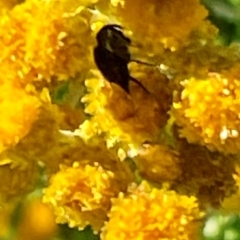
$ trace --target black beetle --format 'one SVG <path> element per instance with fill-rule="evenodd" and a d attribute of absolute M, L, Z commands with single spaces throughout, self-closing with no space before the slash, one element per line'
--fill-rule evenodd
<path fill-rule="evenodd" d="M 98 45 L 94 49 L 94 59 L 96 64 L 98 68 L 106 79 L 110 82 L 117 84 L 123 88 L 129 94 L 129 80 L 133 81 L 143 88 L 147 92 L 146 88 L 137 80 L 129 75 L 128 64 L 131 60 L 130 52 L 128 48 L 131 43 L 131 40 L 123 34 L 121 26 L 114 24 L 109 24 L 100 29 L 96 37 Z"/>

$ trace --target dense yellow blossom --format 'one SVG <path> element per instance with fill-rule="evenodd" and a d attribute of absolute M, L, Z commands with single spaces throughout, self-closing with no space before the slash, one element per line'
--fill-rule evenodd
<path fill-rule="evenodd" d="M 113 199 L 113 204 L 109 216 L 109 221 L 105 224 L 101 238 L 103 240 L 117 239 L 122 240 L 137 240 L 160 239 L 175 240 L 175 239 L 182 240 L 193 239 L 198 239 L 197 232 L 197 228 L 199 224 L 198 220 L 204 215 L 199 209 L 197 201 L 195 197 L 190 197 L 179 195 L 173 191 L 162 190 L 154 188 L 150 190 L 148 186 L 140 185 L 137 189 L 133 190 L 129 195 L 119 194 L 118 198 Z"/>
<path fill-rule="evenodd" d="M 135 158 L 133 159 L 136 163 L 138 170 L 143 177 L 149 181 L 152 181 L 156 183 L 160 183 L 164 181 L 172 181 L 177 178 L 180 177 L 181 173 L 181 169 L 179 165 L 179 160 L 180 162 L 178 155 L 176 151 L 175 152 L 171 149 L 166 146 L 162 145 L 158 144 L 160 145 L 152 145 L 146 146 L 144 150 L 140 151 L 139 155 Z"/>
<path fill-rule="evenodd" d="M 104 139 L 107 141 L 109 146 L 115 145 L 118 142 L 124 142 L 128 144 L 132 143 L 137 145 L 147 140 L 153 140 L 158 134 L 160 129 L 162 118 L 161 120 L 160 108 L 154 96 L 146 92 L 140 87 L 134 83 L 130 83 L 130 89 L 134 89 L 133 94 L 129 95 L 122 89 L 118 85 L 112 84 L 111 85 L 103 79 L 99 77 L 99 79 L 94 78 L 86 80 L 86 84 L 90 92 L 90 93 L 83 97 L 83 102 L 87 103 L 85 110 L 85 112 L 92 115 L 91 119 L 84 122 L 80 127 L 80 136 L 86 139 L 99 135 L 105 135 Z"/>
<path fill-rule="evenodd" d="M 176 120 L 176 124 L 181 127 L 179 131 L 181 137 L 185 137 L 189 143 L 198 143 L 207 147 L 211 150 L 217 150 L 226 153 L 237 153 L 240 149 L 240 138 L 239 134 L 240 128 L 240 120 L 239 116 L 240 106 L 240 93 L 239 89 L 240 83 L 238 79 L 230 78 L 226 78 L 216 73 L 210 73 L 208 78 L 204 80 L 192 78 L 182 81 L 182 84 L 184 88 L 181 93 L 176 95 L 173 105 L 172 113 Z"/>
<path fill-rule="evenodd" d="M 150 93 L 154 98 L 154 99 L 158 104 L 158 108 L 155 110 L 160 112 L 159 128 L 160 127 L 164 127 L 169 117 L 168 112 L 170 109 L 172 102 L 172 92 L 173 90 L 169 80 L 165 75 L 161 73 L 160 69 L 156 66 L 147 66 L 143 64 L 131 63 L 129 66 L 130 75 L 140 81 Z M 132 88 L 132 96 L 137 89 L 133 88 L 133 84 Z M 151 106 L 147 106 L 149 111 L 151 110 Z M 146 96 L 142 96 L 143 99 Z M 145 99 L 141 100 L 145 102 Z M 142 104 L 145 105 L 146 103 Z"/>
<path fill-rule="evenodd" d="M 163 44 L 167 47 L 175 47 L 178 42 L 184 41 L 191 31 L 203 22 L 203 20 L 207 15 L 207 10 L 200 4 L 198 0 L 175 0 L 171 1 L 165 0 L 152 0 L 148 1 L 140 0 L 127 0 L 123 3 L 119 3 L 115 14 L 119 20 L 126 28 L 131 30 L 137 38 L 141 40 L 143 44 L 148 46 L 149 53 L 154 53 L 159 52 L 159 47 L 161 50 L 161 44 Z"/>
<path fill-rule="evenodd" d="M 21 138 L 23 138 L 30 130 L 34 122 L 37 118 L 39 113 L 39 108 L 41 104 L 37 97 L 32 92 L 28 92 L 28 88 L 27 90 L 21 88 L 16 84 L 12 83 L 9 79 L 4 79 L 4 83 L 0 79 L 0 90 L 1 94 L 0 99 L 0 110 L 1 114 L 0 119 L 0 152 L 1 152 L 8 147 L 17 144 Z"/>
<path fill-rule="evenodd" d="M 47 202 L 51 204 L 56 215 L 56 219 L 57 223 L 68 223 L 70 227 L 78 227 L 79 229 L 83 229 L 89 224 L 91 225 L 94 231 L 98 232 L 107 218 L 107 212 L 111 205 L 110 199 L 118 194 L 120 190 L 119 186 L 114 178 L 114 174 L 110 171 L 105 170 L 97 164 L 93 166 L 88 165 L 82 166 L 76 162 L 75 162 L 71 168 L 64 167 L 62 166 L 60 171 L 56 175 L 52 177 L 50 186 L 45 191 L 44 202 Z"/>
<path fill-rule="evenodd" d="M 37 121 L 33 125 L 31 130 L 28 135 L 21 140 L 13 149 L 9 149 L 8 153 L 17 155 L 21 158 L 27 159 L 30 162 L 34 162 L 39 161 L 44 164 L 46 173 L 50 175 L 59 171 L 59 165 L 63 164 L 67 166 L 72 166 L 73 163 L 77 161 L 82 161 L 87 163 L 83 160 L 88 159 L 88 163 L 92 163 L 97 162 L 106 169 L 114 172 L 116 178 L 121 188 L 121 191 L 125 191 L 128 185 L 133 179 L 133 174 L 128 165 L 124 162 L 120 162 L 115 151 L 111 152 L 107 149 L 105 142 L 89 143 L 87 144 L 77 136 L 75 136 L 69 131 L 67 129 L 72 127 L 72 124 L 68 122 L 73 110 L 68 111 L 60 106 L 55 105 L 45 104 L 41 112 Z M 77 116 L 80 122 L 83 120 L 81 117 Z M 64 125 L 66 129 L 62 128 Z"/>
<path fill-rule="evenodd" d="M 175 51 L 169 51 L 165 50 L 162 54 L 155 54 L 149 59 L 151 63 L 156 63 L 160 64 L 160 69 L 167 77 L 175 82 L 179 83 L 179 79 L 183 80 L 183 79 L 192 77 L 193 76 L 200 78 L 205 78 L 208 73 L 213 68 L 216 72 L 229 67 L 238 60 L 236 49 L 232 48 L 228 48 L 215 44 L 215 40 L 218 31 L 216 27 L 209 22 L 205 20 L 201 25 L 190 34 L 188 38 L 183 41 Z M 144 51 L 140 49 L 141 50 L 136 52 L 137 56 L 140 54 L 143 55 Z"/>
<path fill-rule="evenodd" d="M 11 154 L 7 155 L 5 154 L 1 154 L 0 159 L 0 174 L 2 183 L 0 186 L 0 204 L 17 199 L 23 195 L 33 190 L 35 185 L 38 174 L 36 162 L 28 162 L 24 159 L 21 158 L 17 155 Z"/>
<path fill-rule="evenodd" d="M 17 155 L 22 158 L 26 159 L 31 162 L 41 161 L 45 166 L 47 173 L 56 173 L 59 169 L 59 164 L 70 162 L 70 165 L 75 161 L 79 159 L 79 157 L 84 155 L 80 154 L 86 146 L 84 146 L 83 142 L 77 139 L 65 136 L 59 130 L 61 126 L 70 127 L 68 123 L 68 118 L 66 118 L 67 112 L 63 112 L 61 107 L 50 103 L 45 103 L 42 107 L 38 119 L 34 122 L 30 131 L 28 135 L 23 138 L 14 148 L 8 150 L 9 153 L 13 153 Z M 71 155 L 72 161 L 67 157 Z M 77 154 L 73 154 L 74 151 Z"/>
<path fill-rule="evenodd" d="M 33 123 L 30 131 L 15 147 L 8 150 L 9 153 L 13 153 L 23 159 L 27 159 L 29 163 L 34 162 L 40 161 L 45 162 L 46 155 L 50 152 L 56 156 L 57 153 L 54 150 L 54 148 L 60 140 L 59 126 L 58 121 L 61 121 L 62 116 L 59 111 L 58 107 L 49 103 L 45 103 L 42 107 L 39 115 L 37 120 Z M 50 162 L 49 160 L 48 167 L 51 173 L 52 168 L 57 169 L 59 162 Z"/>
<path fill-rule="evenodd" d="M 16 151 L 20 154 L 24 155 L 24 153 L 31 156 L 31 160 L 37 159 L 44 163 L 48 174 L 57 173 L 59 170 L 59 165 L 63 164 L 67 166 L 72 166 L 73 163 L 77 161 L 83 164 L 93 164 L 96 162 L 100 164 L 103 168 L 114 173 L 115 175 L 115 179 L 118 183 L 122 191 L 126 191 L 129 182 L 133 181 L 134 176 L 130 168 L 126 162 L 122 162 L 117 158 L 117 153 L 109 151 L 106 146 L 105 142 L 99 142 L 91 144 L 90 143 L 86 144 L 83 140 L 78 137 L 69 136 L 67 135 L 60 134 L 55 136 L 56 137 L 53 142 L 48 145 L 49 148 L 44 148 L 44 145 L 39 149 L 34 151 L 34 147 L 31 151 L 27 149 L 28 144 L 25 142 L 17 147 Z M 39 150 L 42 149 L 42 154 L 40 154 Z M 34 143 L 32 138 L 28 139 Z"/>
<path fill-rule="evenodd" d="M 53 5 L 46 1 L 31 0 L 16 6 L 8 14 L 2 15 L 0 23 L 0 35 L 1 39 L 0 43 L 1 51 L 1 69 L 0 67 L 1 76 L 7 75 L 13 75 L 13 79 L 17 74 L 19 80 L 25 84 L 34 80 L 38 81 L 43 79 L 50 80 L 53 75 L 61 79 L 67 79 L 74 76 L 81 71 L 88 69 L 91 60 L 90 53 L 90 48 L 93 44 L 93 40 L 88 22 L 91 14 L 83 8 L 81 12 L 77 14 L 70 14 L 64 13 L 60 7 L 53 7 Z M 87 42 L 82 40 L 87 38 Z"/>
<path fill-rule="evenodd" d="M 240 185 L 239 174 L 235 174 L 235 165 L 240 146 L 240 119 L 239 46 L 224 47 L 215 44 L 217 30 L 206 18 L 208 13 L 198 0 L 135 0 L 36 0 L 14 1 L 0 0 L 0 98 L 0 174 L 3 183 L 0 187 L 0 207 L 10 200 L 17 200 L 33 189 L 37 180 L 46 184 L 43 200 L 52 207 L 52 212 L 38 201 L 25 211 L 17 232 L 19 239 L 50 239 L 57 225 L 53 221 L 53 211 L 57 222 L 82 230 L 88 225 L 105 240 L 149 240 L 153 239 L 176 240 L 197 240 L 199 227 L 203 222 L 203 209 L 223 207 Z M 119 86 L 106 80 L 96 68 L 93 59 L 93 50 L 97 42 L 95 38 L 103 24 L 114 23 L 122 25 L 124 34 L 132 40 L 129 49 L 132 61 L 128 64 L 129 74 L 143 85 L 147 91 L 133 81 L 129 81 L 129 94 Z M 145 183 L 135 186 L 142 180 L 150 181 L 153 187 Z M 38 169 L 44 172 L 39 180 Z M 236 192 L 234 202 L 240 195 Z"/>
<path fill-rule="evenodd" d="M 192 144 L 188 144 L 186 140 L 178 140 L 178 149 L 180 162 L 179 163 L 182 174 L 173 182 L 172 188 L 181 193 L 184 194 L 196 196 L 199 200 L 201 206 L 206 207 L 212 206 L 217 209 L 220 205 L 220 204 L 223 199 L 232 195 L 237 189 L 233 176 L 235 169 L 236 156 L 231 155 L 225 156 L 221 153 L 209 151 L 206 147 L 201 146 Z"/>

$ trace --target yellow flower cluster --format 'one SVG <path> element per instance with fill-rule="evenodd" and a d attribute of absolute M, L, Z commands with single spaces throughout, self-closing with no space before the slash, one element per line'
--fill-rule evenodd
<path fill-rule="evenodd" d="M 189 194 L 198 198 L 200 202 L 201 206 L 205 207 L 212 206 L 218 208 L 222 200 L 227 197 L 236 192 L 237 188 L 233 176 L 234 171 L 235 173 L 235 164 L 238 157 L 231 155 L 226 156 L 222 154 L 217 152 L 213 152 L 209 151 L 206 147 L 202 147 L 198 145 L 190 144 L 185 140 L 179 140 L 178 143 L 178 148 L 177 146 L 180 161 L 179 162 L 179 168 L 182 169 L 182 173 L 180 177 L 175 179 L 174 183 L 172 184 L 172 188 L 178 192 L 185 194 Z"/>
<path fill-rule="evenodd" d="M 162 1 L 154 0 L 147 1 L 141 0 L 127 0 L 123 4 L 119 3 L 115 14 L 123 24 L 123 25 L 132 30 L 141 41 L 148 46 L 149 53 L 153 53 L 154 54 L 159 53 L 159 49 L 161 49 L 160 44 L 164 44 L 164 47 L 171 48 L 175 48 L 179 42 L 183 42 L 188 36 L 191 31 L 203 23 L 203 19 L 207 16 L 207 10 L 200 4 L 198 0 L 186 0 L 174 1 L 160 0 Z"/>
<path fill-rule="evenodd" d="M 33 123 L 38 116 L 39 112 L 40 102 L 38 98 L 32 92 L 28 92 L 24 89 L 20 87 L 9 79 L 0 79 L 0 90 L 1 94 L 0 99 L 0 110 L 1 114 L 0 119 L 0 153 L 8 147 L 14 145 L 18 143 L 20 139 L 24 137 L 30 130 Z"/>
<path fill-rule="evenodd" d="M 240 108 L 240 94 L 239 87 L 240 85 L 239 80 L 235 79 L 227 78 L 216 73 L 210 73 L 208 78 L 204 80 L 200 80 L 193 78 L 182 81 L 183 89 L 176 97 L 173 104 L 172 114 L 176 120 L 176 124 L 180 126 L 180 136 L 186 138 L 191 143 L 198 143 L 207 147 L 211 150 L 217 150 L 224 153 L 237 153 L 240 149 L 240 139 L 239 135 L 240 127 L 240 118 L 239 114 Z"/>
<path fill-rule="evenodd" d="M 90 223 L 95 232 L 98 232 L 107 218 L 107 212 L 111 205 L 110 199 L 118 194 L 120 189 L 119 186 L 114 178 L 114 174 L 110 171 L 105 170 L 97 164 L 93 166 L 88 165 L 82 166 L 79 163 L 75 162 L 71 168 L 63 167 L 62 165 L 60 172 L 55 175 L 51 180 L 51 185 L 45 190 L 45 194 L 43 201 L 51 204 L 57 217 L 56 219 L 57 223 L 68 223 L 70 227 L 78 227 L 79 229 L 83 229 Z"/>
<path fill-rule="evenodd" d="M 146 146 L 144 150 L 140 152 L 138 156 L 134 158 L 135 163 L 136 162 L 138 170 L 145 180 L 152 181 L 157 183 L 161 183 L 165 181 L 172 181 L 177 178 L 181 176 L 180 160 L 178 154 L 178 152 L 171 149 L 164 145 L 152 145 Z"/>
<path fill-rule="evenodd" d="M 91 31 L 87 22 L 90 14 L 84 10 L 74 17 L 70 14 L 64 13 L 60 7 L 56 8 L 48 1 L 29 0 L 25 3 L 17 6 L 11 11 L 1 17 L 0 26 L 0 35 L 1 39 L 0 46 L 2 50 L 1 59 L 1 77 L 5 75 L 6 71 L 8 75 L 13 73 L 13 77 L 19 76 L 16 80 L 20 80 L 24 84 L 35 81 L 44 80 L 50 80 L 53 75 L 61 79 L 67 79 L 74 76 L 79 72 L 89 67 L 90 59 L 90 50 L 89 45 L 92 45 Z M 82 43 L 83 36 L 88 38 L 88 42 Z"/>
<path fill-rule="evenodd" d="M 168 112 L 170 109 L 172 102 L 172 93 L 173 89 L 166 76 L 160 72 L 158 67 L 147 66 L 143 64 L 130 63 L 129 66 L 130 71 L 131 75 L 132 76 L 140 81 L 150 93 L 154 98 L 154 99 L 157 103 L 159 107 L 154 110 L 160 112 L 159 127 L 161 127 L 165 126 L 169 117 Z M 149 110 L 154 107 L 151 107 L 150 102 L 148 106 L 146 101 L 145 103 L 141 103 L 145 106 L 146 105 L 147 110 L 144 111 L 149 111 Z M 133 88 L 135 85 L 132 84 L 132 95 L 134 95 L 137 90 L 136 88 Z M 147 99 L 143 99 L 144 102 Z M 146 121 L 149 119 L 145 119 Z M 150 124 L 150 122 L 147 123 Z"/>
<path fill-rule="evenodd" d="M 90 52 L 90 48 L 93 44 L 89 22 L 90 13 L 83 8 L 78 9 L 72 12 L 64 12 L 60 5 L 58 8 L 49 1 L 42 1 L 30 0 L 18 5 L 13 1 L 7 3 L 1 2 L 5 10 L 1 12 L 0 25 L 0 39 L 1 53 L 0 60 L 1 64 L 0 69 L 0 89 L 1 93 L 0 102 L 0 109 L 1 113 L 0 122 L 0 152 L 7 151 L 1 155 L 1 165 L 0 170 L 4 183 L 1 188 L 0 197 L 1 203 L 14 197 L 18 197 L 32 189 L 35 184 L 37 172 L 37 161 L 43 160 L 44 156 L 49 156 L 49 150 L 58 143 L 57 138 L 60 134 L 58 133 L 60 124 L 55 124 L 59 116 L 53 106 L 49 107 L 51 101 L 49 93 L 49 89 L 43 88 L 47 81 L 58 79 L 68 79 L 75 76 L 82 71 L 87 71 L 91 62 Z M 52 170 L 58 168 L 57 161 L 46 164 Z M 88 41 L 84 44 L 82 40 L 84 36 L 88 36 Z M 49 108 L 49 115 L 47 118 L 45 108 Z M 16 4 L 14 8 L 10 9 Z"/>
<path fill-rule="evenodd" d="M 12 154 L 7 155 L 2 153 L 0 156 L 0 173 L 1 179 L 3 184 L 1 184 L 0 189 L 0 203 L 4 205 L 8 202 L 14 201 L 20 198 L 28 192 L 33 190 L 38 176 L 37 166 L 36 162 L 29 162 L 23 159 L 16 155 Z"/>
<path fill-rule="evenodd" d="M 151 188 L 142 184 L 137 188 L 132 190 L 132 191 L 129 195 L 119 194 L 118 198 L 113 199 L 113 205 L 109 214 L 109 220 L 104 227 L 101 239 L 106 240 L 114 239 L 125 240 L 127 239 L 132 240 L 165 239 L 172 240 L 177 239 L 181 240 L 198 239 L 197 232 L 199 223 L 197 220 L 203 217 L 203 214 L 200 210 L 196 198 L 178 195 L 176 192 L 162 189 Z"/>
<path fill-rule="evenodd" d="M 134 83 L 130 83 L 130 88 L 132 92 L 131 97 L 122 89 L 117 85 L 107 83 L 104 79 L 98 78 L 87 79 L 86 84 L 90 92 L 89 94 L 85 95 L 82 101 L 87 104 L 85 111 L 88 114 L 92 115 L 91 119 L 84 122 L 80 127 L 80 136 L 87 140 L 96 135 L 105 135 L 104 139 L 106 139 L 109 147 L 113 146 L 119 142 L 125 143 L 121 146 L 126 148 L 127 144 L 132 144 L 136 146 L 146 141 L 151 141 L 157 137 L 160 127 L 165 125 L 166 119 L 166 115 L 160 116 L 164 108 L 158 102 L 159 99 L 153 95 L 150 95 Z"/>
<path fill-rule="evenodd" d="M 52 2 L 44 1 L 30 0 L 23 4 L 17 5 L 10 11 L 2 14 L 0 24 L 0 48 L 1 46 L 0 87 L 1 92 L 0 105 L 1 114 L 0 123 L 0 152 L 2 152 L 5 148 L 16 144 L 21 139 L 28 134 L 34 121 L 37 119 L 41 102 L 41 96 L 30 83 L 41 81 L 50 81 L 53 76 L 59 79 L 68 79 L 74 76 L 81 71 L 86 71 L 89 67 L 91 61 L 90 52 L 90 47 L 93 43 L 89 22 L 90 13 L 83 9 L 71 14 L 63 12 L 62 8 L 53 8 Z M 82 43 L 83 36 L 87 36 L 88 40 L 87 43 Z"/>
<path fill-rule="evenodd" d="M 59 125 L 58 121 L 61 121 L 62 116 L 60 112 L 58 107 L 49 103 L 45 103 L 42 107 L 39 115 L 37 120 L 33 124 L 29 134 L 24 137 L 14 148 L 8 149 L 8 153 L 16 155 L 23 159 L 25 159 L 30 163 L 40 161 L 46 164 L 48 172 L 56 172 L 59 167 L 58 167 L 60 159 L 58 161 L 54 160 L 60 155 L 56 149 L 58 145 L 63 141 L 60 133 L 59 132 Z M 63 149 L 63 142 L 61 145 Z"/>
<path fill-rule="evenodd" d="M 149 1 L 115 0 L 27 0 L 21 4 L 16 4 L 13 0 L 8 6 L 4 0 L 0 18 L 0 92 L 0 176 L 3 176 L 3 183 L 0 188 L 0 205 L 11 199 L 16 199 L 32 189 L 38 176 L 37 166 L 44 170 L 47 181 L 43 199 L 53 208 L 57 223 L 66 223 L 71 227 L 77 227 L 81 230 L 90 224 L 95 233 L 99 233 L 102 240 L 174 239 L 185 240 L 198 238 L 197 233 L 202 222 L 203 211 L 209 206 L 219 207 L 222 200 L 234 193 L 239 184 L 235 182 L 233 175 L 240 146 L 239 136 L 240 122 L 239 57 L 235 47 L 215 46 L 216 29 L 205 19 L 207 12 L 198 0 Z M 107 81 L 95 67 L 93 57 L 96 31 L 106 23 L 115 23 L 123 26 L 123 31 L 132 41 L 129 49 L 132 59 L 140 61 L 128 63 L 129 74 L 143 85 L 147 91 L 133 81 L 129 81 L 129 93 L 125 92 L 120 86 Z M 107 38 L 105 47 L 111 47 Z M 22 236 L 28 235 L 24 229 Z"/>

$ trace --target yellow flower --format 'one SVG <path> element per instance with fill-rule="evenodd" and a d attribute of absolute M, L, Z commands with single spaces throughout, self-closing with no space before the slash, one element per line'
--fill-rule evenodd
<path fill-rule="evenodd" d="M 50 159 L 46 158 L 47 154 L 54 155 L 55 159 L 57 153 L 54 148 L 60 140 L 60 137 L 58 121 L 61 119 L 61 115 L 57 106 L 49 103 L 46 103 L 42 105 L 38 118 L 32 125 L 32 127 L 28 134 L 13 148 L 12 148 L 7 151 L 13 153 L 30 162 L 42 161 L 44 163 Z M 53 161 L 49 161 L 47 170 L 51 172 L 52 171 L 58 169 L 59 162 Z"/>
<path fill-rule="evenodd" d="M 175 95 L 176 97 L 173 104 L 172 113 L 176 120 L 176 124 L 181 127 L 179 131 L 181 137 L 183 137 L 187 139 L 189 143 L 199 143 L 202 145 L 206 146 L 211 150 L 217 150 L 227 154 L 228 153 L 238 153 L 240 149 L 240 138 L 239 134 L 240 128 L 240 119 L 239 115 L 240 107 L 240 91 L 239 89 L 240 85 L 239 80 L 232 78 L 226 78 L 216 73 L 211 73 L 208 78 L 204 80 L 192 78 L 181 82 L 184 88 L 179 95 Z"/>
<path fill-rule="evenodd" d="M 40 102 L 37 97 L 35 97 L 32 93 L 25 90 L 15 85 L 8 79 L 4 79 L 3 83 L 0 82 L 0 90 L 1 94 L 0 99 L 0 110 L 1 114 L 0 119 L 0 152 L 1 152 L 8 147 L 14 145 L 18 143 L 20 139 L 27 135 L 31 128 L 33 123 L 37 119 L 39 112 Z"/>
<path fill-rule="evenodd" d="M 146 186 L 140 185 L 141 186 L 134 190 L 129 195 L 119 194 L 118 198 L 113 199 L 113 205 L 109 214 L 109 221 L 105 224 L 101 238 L 103 240 L 117 239 L 122 240 L 136 240 L 140 239 L 144 240 L 153 239 L 183 240 L 192 239 L 197 239 L 197 229 L 199 224 L 198 220 L 204 215 L 199 209 L 198 204 L 195 197 L 182 196 L 173 191 L 169 191 L 162 189 L 146 189 Z"/>
<path fill-rule="evenodd" d="M 59 79 L 68 79 L 74 76 L 81 71 L 88 69 L 91 61 L 91 48 L 93 44 L 93 40 L 88 22 L 91 15 L 88 11 L 82 8 L 80 12 L 69 14 L 63 11 L 61 7 L 57 7 L 46 1 L 31 0 L 19 5 L 14 8 L 7 14 L 1 16 L 0 27 L 0 35 L 1 39 L 0 43 L 1 51 L 1 66 L 0 73 L 4 76 L 5 74 L 12 75 L 14 78 L 17 73 L 18 79 L 25 84 L 29 82 L 45 79 L 49 81 L 54 75 Z"/>
<path fill-rule="evenodd" d="M 216 71 L 220 71 L 222 69 L 226 69 L 226 67 L 231 67 L 234 62 L 238 61 L 238 57 L 236 53 L 236 49 L 232 48 L 227 48 L 216 44 L 217 28 L 208 21 L 204 21 L 204 23 L 202 24 L 190 34 L 188 38 L 183 41 L 179 47 L 174 51 L 170 51 L 166 49 L 162 54 L 158 54 L 157 49 L 155 55 L 151 57 L 150 56 L 148 61 L 160 64 L 160 69 L 167 77 L 175 82 L 179 83 L 179 78 L 181 80 L 195 76 L 195 78 L 205 78 L 209 71 L 209 69 L 216 69 Z M 148 50 L 139 48 L 137 55 L 141 54 L 140 56 L 144 54 L 146 56 Z"/>
<path fill-rule="evenodd" d="M 18 200 L 25 194 L 33 190 L 35 186 L 36 180 L 38 175 L 37 162 L 29 162 L 23 159 L 16 155 L 12 154 L 0 154 L 0 174 L 2 182 L 0 186 L 0 204 L 10 201 L 14 200 Z"/>
<path fill-rule="evenodd" d="M 181 170 L 179 164 L 179 159 L 175 150 L 175 152 L 166 146 L 162 145 L 148 145 L 150 146 L 146 146 L 144 150 L 139 153 L 139 155 L 133 160 L 137 163 L 138 170 L 140 173 L 146 180 L 155 182 L 160 183 L 164 181 L 172 181 L 177 178 L 181 175 Z"/>
<path fill-rule="evenodd" d="M 172 94 L 173 90 L 169 80 L 166 76 L 161 73 L 159 68 L 151 66 L 148 66 L 141 64 L 134 63 L 130 63 L 129 66 L 130 75 L 136 79 L 141 82 L 154 98 L 156 102 L 152 102 L 156 104 L 157 102 L 158 108 L 154 109 L 160 113 L 159 127 L 164 127 L 169 117 L 168 112 L 170 110 L 172 102 Z M 130 85 L 132 88 L 132 93 L 130 94 L 134 95 L 135 94 L 133 93 L 138 91 L 136 87 L 136 85 L 133 85 L 130 81 Z M 152 107 L 148 106 L 150 114 Z"/>
<path fill-rule="evenodd" d="M 160 43 L 165 45 L 165 47 L 175 47 L 178 42 L 184 41 L 191 31 L 200 25 L 205 17 L 207 16 L 207 10 L 200 4 L 198 0 L 175 0 L 171 1 L 165 0 L 152 0 L 148 1 L 140 0 L 128 0 L 123 3 L 118 4 L 116 16 L 122 24 L 124 26 L 132 31 L 142 43 L 149 46 L 149 52 L 154 53 L 155 48 L 161 48 Z"/>
<path fill-rule="evenodd" d="M 68 125 L 65 121 L 65 114 L 60 110 L 62 110 L 61 106 L 58 106 L 50 103 L 46 103 L 41 107 L 41 111 L 39 115 L 37 120 L 33 123 L 32 127 L 28 135 L 23 138 L 14 148 L 8 150 L 8 151 L 28 160 L 29 162 L 34 161 L 41 161 L 45 165 L 47 174 L 51 174 L 56 173 L 59 169 L 59 165 L 67 162 L 71 165 L 73 162 L 78 160 L 80 155 L 79 155 L 86 147 L 83 142 L 77 139 L 65 136 L 60 131 L 60 126 L 64 125 L 64 126 Z M 71 161 L 67 158 L 71 156 Z"/>
<path fill-rule="evenodd" d="M 29 161 L 40 161 L 44 164 L 47 175 L 51 175 L 59 171 L 59 165 L 63 164 L 70 167 L 74 162 L 79 161 L 86 164 L 85 159 L 88 159 L 87 163 L 91 163 L 98 162 L 105 169 L 114 172 L 116 178 L 122 191 L 126 190 L 128 183 L 132 181 L 133 175 L 128 165 L 124 162 L 119 161 L 115 152 L 111 152 L 108 150 L 104 141 L 93 143 L 86 143 L 80 138 L 74 135 L 72 131 L 60 128 L 64 126 L 70 127 L 66 121 L 66 117 L 67 113 L 72 116 L 70 112 L 63 113 L 62 110 L 66 110 L 59 106 L 52 104 L 44 104 L 41 109 L 38 119 L 34 123 L 31 130 L 28 135 L 23 138 L 15 147 L 8 150 L 8 152 L 14 153 L 16 155 Z M 77 119 L 71 119 L 71 121 L 75 121 Z"/>
<path fill-rule="evenodd" d="M 105 170 L 97 164 L 93 166 L 88 165 L 82 166 L 76 162 L 75 162 L 72 167 L 61 167 L 61 170 L 56 175 L 52 177 L 50 186 L 44 191 L 45 195 L 43 199 L 45 203 L 50 203 L 54 210 L 56 217 L 56 223 L 67 223 L 71 227 L 77 227 L 81 230 L 90 224 L 95 232 L 98 232 L 107 218 L 107 212 L 111 205 L 110 199 L 118 194 L 120 190 L 112 172 Z"/>
<path fill-rule="evenodd" d="M 136 145 L 136 146 L 147 140 L 153 140 L 158 134 L 162 123 L 160 108 L 154 96 L 146 92 L 140 87 L 134 83 L 130 83 L 131 95 L 129 95 L 117 85 L 111 84 L 103 79 L 99 75 L 99 78 L 87 79 L 86 84 L 90 92 L 90 93 L 83 97 L 82 101 L 88 104 L 85 109 L 86 113 L 92 115 L 91 119 L 84 122 L 80 127 L 80 136 L 85 139 L 89 139 L 95 136 L 104 136 L 104 139 L 107 141 L 109 148 L 119 142 Z"/>
<path fill-rule="evenodd" d="M 225 156 L 221 153 L 209 151 L 206 147 L 201 146 L 187 143 L 187 141 L 178 139 L 177 147 L 179 154 L 179 166 L 182 171 L 181 176 L 175 179 L 171 187 L 178 192 L 188 195 L 192 195 L 197 197 L 201 206 L 206 207 L 212 206 L 217 209 L 223 199 L 232 195 L 236 190 L 236 185 L 233 176 L 235 169 L 236 156 L 229 155 Z"/>

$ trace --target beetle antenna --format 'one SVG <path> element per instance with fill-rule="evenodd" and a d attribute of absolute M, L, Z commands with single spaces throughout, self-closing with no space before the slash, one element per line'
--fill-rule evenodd
<path fill-rule="evenodd" d="M 158 65 L 155 64 L 144 62 L 140 60 L 132 59 L 131 58 L 130 62 L 135 62 L 139 64 L 145 65 L 151 67 L 155 67 Z"/>
<path fill-rule="evenodd" d="M 141 82 L 134 78 L 130 76 L 129 75 L 129 79 L 137 84 L 143 89 L 144 89 L 144 92 L 145 90 L 148 94 L 150 92 L 145 88 Z"/>

